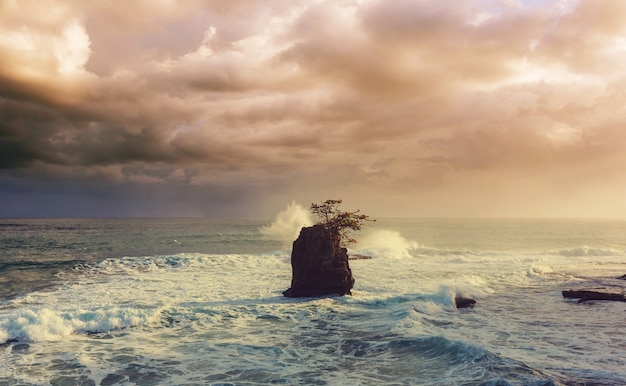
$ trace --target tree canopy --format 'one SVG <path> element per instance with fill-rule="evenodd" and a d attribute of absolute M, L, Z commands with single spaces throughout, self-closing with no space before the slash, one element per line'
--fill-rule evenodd
<path fill-rule="evenodd" d="M 359 214 L 359 210 L 348 212 L 341 211 L 339 207 L 342 203 L 342 199 L 331 199 L 319 204 L 312 203 L 310 209 L 312 213 L 318 216 L 318 224 L 322 224 L 328 230 L 332 237 L 338 240 L 339 244 L 343 247 L 350 243 L 355 243 L 356 239 L 349 237 L 350 231 L 360 231 L 365 221 L 376 221 L 371 219 L 367 215 Z"/>

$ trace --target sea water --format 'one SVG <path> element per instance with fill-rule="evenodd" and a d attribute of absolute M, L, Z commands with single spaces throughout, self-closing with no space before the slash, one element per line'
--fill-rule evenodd
<path fill-rule="evenodd" d="M 290 299 L 280 294 L 291 285 L 290 244 L 300 226 L 310 221 L 299 206 L 293 205 L 274 220 L 156 219 L 0 219 L 0 384 L 5 385 L 580 385 L 626 385 L 626 302 L 581 302 L 562 298 L 563 289 L 606 287 L 621 291 L 626 283 L 615 278 L 626 273 L 626 221 L 582 220 L 379 219 L 354 235 L 360 242 L 350 246 L 350 253 L 372 256 L 371 260 L 351 260 L 350 265 L 356 281 L 352 296 Z M 478 302 L 473 309 L 456 309 L 454 297 L 467 295 Z"/>

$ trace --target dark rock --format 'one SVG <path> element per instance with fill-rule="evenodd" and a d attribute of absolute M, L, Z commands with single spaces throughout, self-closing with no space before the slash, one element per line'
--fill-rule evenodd
<path fill-rule="evenodd" d="M 350 295 L 354 282 L 348 262 L 347 250 L 341 247 L 339 238 L 332 238 L 329 232 L 323 225 L 319 224 L 310 227 L 302 228 L 298 239 L 294 241 L 291 255 L 292 275 L 291 287 L 282 294 L 287 297 L 314 297 L 330 295 Z"/>
<path fill-rule="evenodd" d="M 6 347 L 13 343 L 18 342 L 18 340 L 16 339 L 9 339 L 5 341 L 0 343 L 0 348 Z"/>
<path fill-rule="evenodd" d="M 348 260 L 367 260 L 372 259 L 372 256 L 363 255 L 359 255 L 357 254 L 355 255 L 350 255 L 348 256 Z"/>
<path fill-rule="evenodd" d="M 564 298 L 575 298 L 579 299 L 578 303 L 580 303 L 591 300 L 621 301 L 626 303 L 626 298 L 624 294 L 592 290 L 565 290 L 561 292 Z"/>
<path fill-rule="evenodd" d="M 19 343 L 21 344 L 17 344 L 12 347 L 12 353 L 21 352 L 26 351 L 30 349 L 30 345 L 25 343 Z"/>
<path fill-rule="evenodd" d="M 617 278 L 618 279 L 622 280 L 626 280 L 626 274 L 623 275 Z"/>
<path fill-rule="evenodd" d="M 455 301 L 456 308 L 465 308 L 474 307 L 475 303 L 477 302 L 473 299 L 464 297 L 457 297 L 456 296 Z"/>

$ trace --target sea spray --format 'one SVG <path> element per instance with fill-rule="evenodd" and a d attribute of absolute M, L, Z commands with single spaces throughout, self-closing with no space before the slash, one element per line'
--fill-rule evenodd
<path fill-rule="evenodd" d="M 148 308 L 144 309 L 124 307 L 110 307 L 100 306 L 100 309 L 68 309 L 59 311 L 48 308 L 36 307 L 28 308 L 15 312 L 0 312 L 0 343 L 13 340 L 24 342 L 58 341 L 64 339 L 73 334 L 83 333 L 109 332 L 135 326 L 142 326 L 159 321 L 162 312 L 162 308 Z"/>
<path fill-rule="evenodd" d="M 364 232 L 356 246 L 355 250 L 363 254 L 370 254 L 376 257 L 382 257 L 405 258 L 411 256 L 411 252 L 419 247 L 418 243 L 414 241 L 408 240 L 396 231 L 381 229 L 377 229 Z"/>
<path fill-rule="evenodd" d="M 290 246 L 293 241 L 297 238 L 301 228 L 313 224 L 310 213 L 307 209 L 294 201 L 291 201 L 285 210 L 279 212 L 274 221 L 268 226 L 261 227 L 261 232 L 266 238 L 279 241 L 285 246 Z"/>

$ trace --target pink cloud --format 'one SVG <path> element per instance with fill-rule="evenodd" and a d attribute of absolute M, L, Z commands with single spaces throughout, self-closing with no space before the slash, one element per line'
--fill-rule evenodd
<path fill-rule="evenodd" d="M 626 5 L 616 1 L 572 2 L 560 8 L 557 2 L 532 3 L 409 1 L 221 1 L 157 2 L 131 1 L 122 6 L 104 2 L 7 2 L 0 6 L 0 159 L 0 179 L 57 175 L 61 179 L 77 179 L 108 175 L 104 180 L 115 184 L 217 186 L 257 192 L 259 200 L 276 201 L 276 196 L 303 195 L 305 190 L 324 195 L 337 189 L 380 203 L 386 194 L 393 194 L 399 204 L 417 196 L 434 201 L 440 213 L 449 213 L 442 198 L 453 200 L 463 196 L 482 208 L 490 203 L 479 194 L 501 195 L 501 210 L 516 213 L 517 180 L 543 186 L 532 199 L 556 202 L 560 189 L 549 189 L 555 180 L 574 186 L 574 174 L 593 182 L 589 196 L 623 184 L 620 166 L 626 146 L 624 102 Z M 579 197 L 580 206 L 593 207 L 598 201 Z M 419 205 L 414 213 L 429 209 Z"/>

